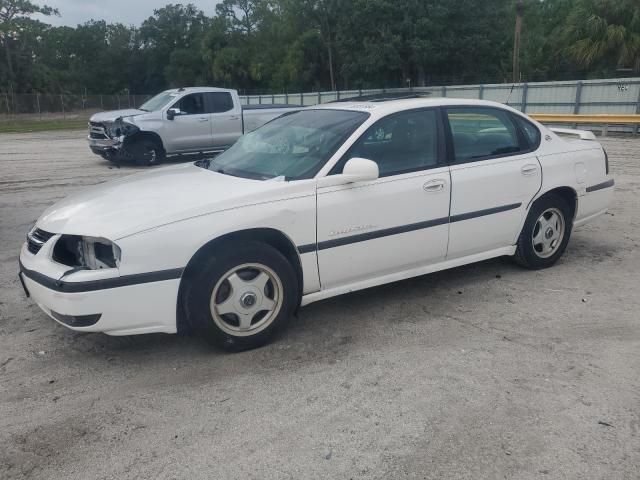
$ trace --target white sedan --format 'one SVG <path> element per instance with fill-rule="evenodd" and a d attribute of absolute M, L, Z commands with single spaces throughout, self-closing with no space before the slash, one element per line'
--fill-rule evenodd
<path fill-rule="evenodd" d="M 606 154 L 591 132 L 549 129 L 508 106 L 485 101 L 413 98 L 323 105 L 284 115 L 240 139 L 233 147 L 216 158 L 155 170 L 89 188 L 50 207 L 31 230 L 20 254 L 20 276 L 26 291 L 49 316 L 72 330 L 122 335 L 156 332 L 194 332 L 217 345 L 236 350 L 260 346 L 280 330 L 298 307 L 333 296 L 499 256 L 513 256 L 520 265 L 535 269 L 551 267 L 564 252 L 572 229 L 604 213 L 612 200 L 614 180 L 610 175 Z"/>

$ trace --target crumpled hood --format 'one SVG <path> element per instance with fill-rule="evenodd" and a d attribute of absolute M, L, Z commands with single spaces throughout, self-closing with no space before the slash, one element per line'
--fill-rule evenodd
<path fill-rule="evenodd" d="M 93 236 L 114 240 L 155 227 L 196 216 L 269 200 L 285 194 L 288 185 L 283 182 L 249 180 L 216 173 L 191 164 L 163 168 L 126 177 L 87 188 L 60 201 L 46 210 L 37 222 L 38 228 L 56 234 L 60 233 Z"/>
<path fill-rule="evenodd" d="M 123 109 L 121 110 L 117 110 L 101 112 L 94 114 L 90 119 L 91 122 L 97 122 L 101 123 L 106 122 L 113 122 L 117 119 L 121 117 L 135 116 L 147 113 L 149 113 L 142 110 L 136 109 Z"/>

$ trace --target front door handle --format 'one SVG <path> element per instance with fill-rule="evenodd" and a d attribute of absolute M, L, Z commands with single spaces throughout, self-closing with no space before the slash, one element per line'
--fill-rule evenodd
<path fill-rule="evenodd" d="M 240 117 L 238 116 L 233 116 L 229 117 L 229 120 L 236 121 L 234 120 L 239 120 Z"/>
<path fill-rule="evenodd" d="M 432 193 L 439 192 L 444 190 L 446 184 L 445 180 L 441 179 L 435 179 L 428 182 L 427 182 L 423 185 L 423 189 L 427 192 Z"/>
<path fill-rule="evenodd" d="M 538 165 L 532 164 L 528 164 L 524 166 L 523 166 L 521 170 L 521 173 L 526 176 L 528 176 L 535 175 L 538 171 Z"/>
<path fill-rule="evenodd" d="M 202 117 L 197 120 L 200 122 L 208 122 L 209 120 L 210 119 L 206 117 Z"/>

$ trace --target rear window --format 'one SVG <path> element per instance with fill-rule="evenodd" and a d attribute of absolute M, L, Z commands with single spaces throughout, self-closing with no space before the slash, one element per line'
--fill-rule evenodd
<path fill-rule="evenodd" d="M 519 115 L 514 114 L 513 117 L 520 128 L 524 134 L 530 148 L 533 150 L 537 149 L 540 144 L 541 140 L 541 134 L 538 128 L 534 124 L 523 117 Z"/>

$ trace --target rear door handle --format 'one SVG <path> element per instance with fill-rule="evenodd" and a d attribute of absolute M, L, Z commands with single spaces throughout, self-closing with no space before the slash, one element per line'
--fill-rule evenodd
<path fill-rule="evenodd" d="M 538 171 L 538 166 L 534 164 L 527 164 L 521 168 L 521 173 L 526 176 L 528 176 L 535 175 Z"/>
<path fill-rule="evenodd" d="M 209 120 L 209 118 L 205 117 L 201 117 L 197 120 L 200 122 L 208 122 Z"/>
<path fill-rule="evenodd" d="M 426 182 L 423 186 L 423 188 L 426 192 L 433 193 L 445 190 L 444 189 L 446 184 L 445 180 L 441 179 L 435 179 L 428 182 Z"/>

